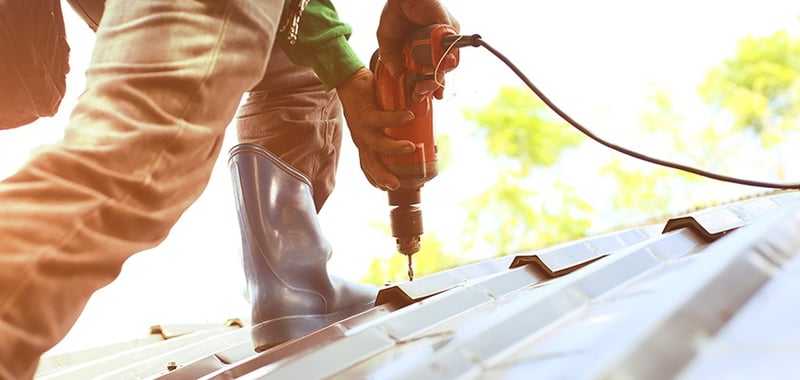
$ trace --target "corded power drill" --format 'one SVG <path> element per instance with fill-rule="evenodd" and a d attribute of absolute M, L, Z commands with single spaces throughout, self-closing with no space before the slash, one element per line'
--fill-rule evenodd
<path fill-rule="evenodd" d="M 390 213 L 392 236 L 396 238 L 397 250 L 408 257 L 408 280 L 413 281 L 412 255 L 420 250 L 420 236 L 423 232 L 422 217 L 420 207 L 420 188 L 438 174 L 437 163 L 437 149 L 434 132 L 432 109 L 432 93 L 414 103 L 412 96 L 415 84 L 425 80 L 435 80 L 435 74 L 448 72 L 456 67 L 459 61 L 458 44 L 460 37 L 450 25 L 437 24 L 418 29 L 410 37 L 403 46 L 402 57 L 405 71 L 396 79 L 392 76 L 376 51 L 371 60 L 371 69 L 375 76 L 378 107 L 392 111 L 410 109 L 417 117 L 403 126 L 383 129 L 386 135 L 398 140 L 410 140 L 416 145 L 416 151 L 410 154 L 381 157 L 383 161 L 392 173 L 398 177 L 400 184 L 398 190 L 388 191 L 389 206 L 394 206 Z"/>

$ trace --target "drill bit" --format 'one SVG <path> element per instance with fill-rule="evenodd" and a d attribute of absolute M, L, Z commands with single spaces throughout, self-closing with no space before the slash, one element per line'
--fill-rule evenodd
<path fill-rule="evenodd" d="M 408 274 L 409 281 L 413 281 L 414 277 L 413 264 L 412 259 L 412 255 L 407 255 L 408 259 L 408 270 L 407 274 Z"/>
<path fill-rule="evenodd" d="M 409 281 L 413 281 L 414 277 L 413 264 L 412 255 L 420 250 L 420 239 L 419 235 L 411 237 L 396 238 L 398 252 L 407 256 L 408 258 L 408 275 Z M 393 218 L 393 223 L 395 220 Z M 395 224 L 393 224 L 394 228 Z"/>

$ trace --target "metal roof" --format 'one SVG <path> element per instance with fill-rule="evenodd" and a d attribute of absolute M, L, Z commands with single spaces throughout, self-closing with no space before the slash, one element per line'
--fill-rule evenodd
<path fill-rule="evenodd" d="M 42 378 L 281 379 L 342 379 L 567 378 L 572 379 L 639 378 L 782 378 L 800 372 L 800 331 L 794 324 L 800 317 L 800 258 L 800 192 L 782 192 L 704 210 L 657 224 L 633 228 L 558 245 L 544 250 L 487 260 L 381 289 L 375 308 L 257 355 L 252 351 L 248 326 L 234 323 L 127 348 L 69 361 L 62 356 L 44 357 L 37 377 Z"/>

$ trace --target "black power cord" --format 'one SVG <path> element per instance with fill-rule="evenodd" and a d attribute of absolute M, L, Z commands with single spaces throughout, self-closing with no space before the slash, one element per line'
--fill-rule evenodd
<path fill-rule="evenodd" d="M 576 121 L 557 106 L 529 80 L 523 72 L 506 57 L 483 40 L 479 34 L 468 36 L 460 36 L 452 42 L 452 47 L 460 47 L 469 46 L 478 47 L 482 46 L 492 53 L 510 68 L 537 96 L 541 100 L 553 111 L 573 127 L 591 139 L 611 149 L 629 156 L 651 163 L 691 173 L 697 175 L 721 181 L 750 186 L 778 189 L 800 189 L 800 183 L 775 183 L 751 180 L 723 175 L 656 158 L 622 147 L 601 138 Z"/>

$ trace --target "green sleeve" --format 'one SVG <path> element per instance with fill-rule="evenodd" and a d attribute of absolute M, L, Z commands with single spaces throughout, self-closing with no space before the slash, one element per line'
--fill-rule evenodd
<path fill-rule="evenodd" d="M 312 68 L 323 84 L 326 90 L 334 89 L 357 71 L 365 66 L 352 49 L 347 40 L 353 31 L 350 26 L 339 20 L 338 14 L 330 0 L 310 0 L 300 18 L 297 40 L 294 45 L 289 43 L 286 31 L 279 33 L 278 38 L 279 43 L 289 58 L 296 64 Z M 288 0 L 283 13 L 285 18 L 288 13 Z"/>

